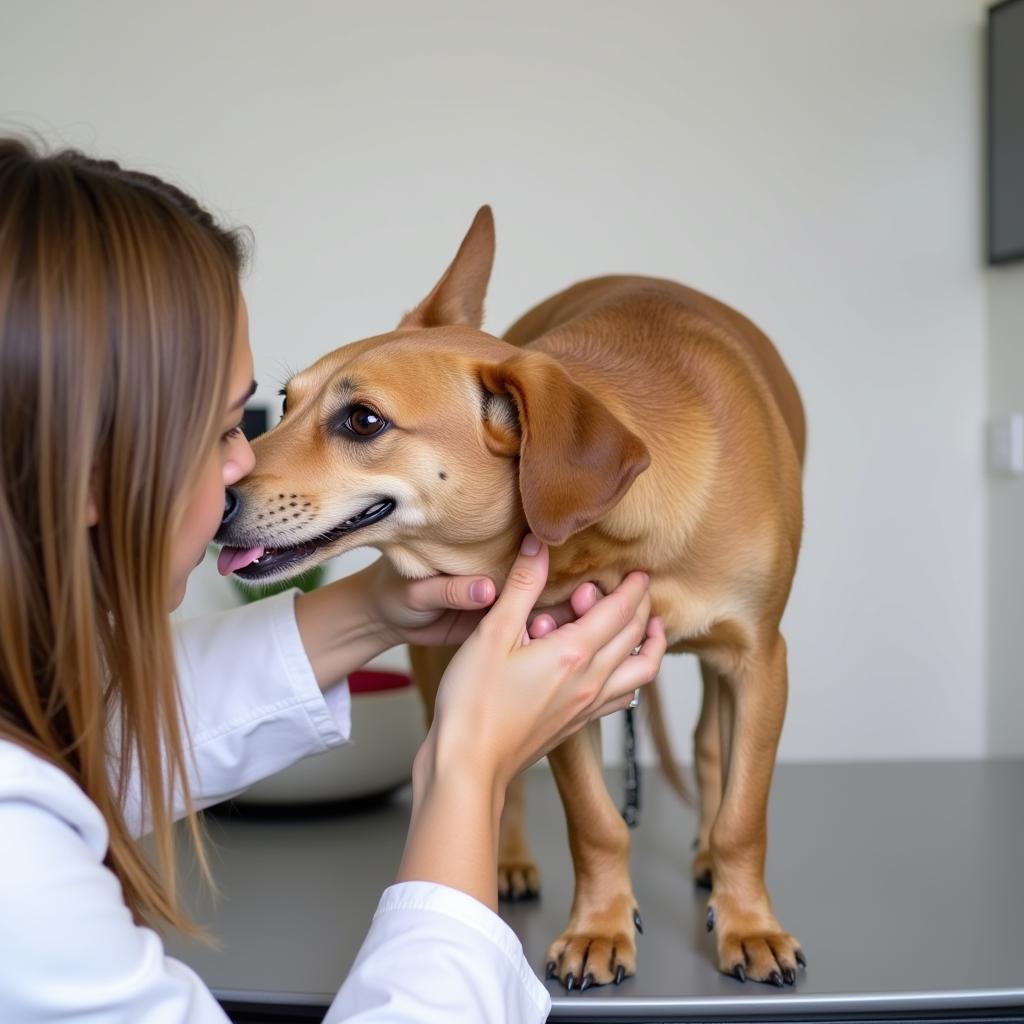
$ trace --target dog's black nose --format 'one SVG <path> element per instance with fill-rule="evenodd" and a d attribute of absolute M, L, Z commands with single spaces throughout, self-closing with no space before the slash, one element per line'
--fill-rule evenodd
<path fill-rule="evenodd" d="M 236 491 L 232 488 L 228 488 L 225 492 L 224 510 L 221 525 L 222 530 L 231 523 L 236 516 L 241 506 L 241 502 Z"/>

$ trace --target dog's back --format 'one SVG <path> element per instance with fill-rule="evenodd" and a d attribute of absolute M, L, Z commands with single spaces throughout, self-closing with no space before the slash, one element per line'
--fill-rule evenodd
<path fill-rule="evenodd" d="M 511 344 L 521 347 L 529 345 L 548 351 L 565 361 L 573 355 L 570 339 L 579 339 L 578 355 L 582 362 L 596 362 L 620 373 L 623 367 L 609 364 L 608 357 L 613 354 L 616 360 L 635 358 L 643 364 L 636 375 L 646 383 L 654 378 L 649 360 L 663 352 L 665 346 L 676 347 L 712 333 L 718 344 L 736 346 L 744 359 L 762 375 L 785 422 L 801 465 L 805 454 L 806 432 L 804 412 L 797 387 L 773 344 L 759 328 L 739 312 L 713 298 L 671 280 L 638 276 L 612 275 L 584 280 L 545 300 L 518 319 L 502 336 Z M 615 335 L 617 320 L 622 323 L 629 348 Z M 558 340 L 549 339 L 534 346 L 530 344 L 559 328 Z M 638 322 L 646 326 L 638 333 L 636 328 Z M 671 354 L 678 359 L 678 348 Z"/>

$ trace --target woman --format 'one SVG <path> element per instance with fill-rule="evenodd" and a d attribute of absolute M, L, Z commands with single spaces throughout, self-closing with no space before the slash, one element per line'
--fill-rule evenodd
<path fill-rule="evenodd" d="M 397 883 L 386 891 L 358 960 L 329 1012 L 328 1020 L 544 1020 L 550 1000 L 525 961 L 518 940 L 494 913 L 498 823 L 507 781 L 588 720 L 625 706 L 635 688 L 653 677 L 665 648 L 659 621 L 648 617 L 647 577 L 635 572 L 608 598 L 585 586 L 572 595 L 573 622 L 527 617 L 546 580 L 547 552 L 529 535 L 501 596 L 486 578 L 401 581 L 384 562 L 308 595 L 289 593 L 172 631 L 168 617 L 220 523 L 225 490 L 252 469 L 253 455 L 239 429 L 241 410 L 254 385 L 246 313 L 238 282 L 244 254 L 237 235 L 222 229 L 191 198 L 161 180 L 69 152 L 42 157 L 17 140 L 0 141 L 0 949 L 0 1020 L 223 1021 L 218 1003 L 190 969 L 166 956 L 147 920 L 196 931 L 178 910 L 171 821 L 185 816 L 202 865 L 202 842 L 195 812 L 296 760 L 348 738 L 347 674 L 393 644 L 466 641 L 442 681 L 434 722 L 413 766 L 413 814 Z M 143 830 L 154 833 L 157 867 L 144 860 L 133 838 Z"/>

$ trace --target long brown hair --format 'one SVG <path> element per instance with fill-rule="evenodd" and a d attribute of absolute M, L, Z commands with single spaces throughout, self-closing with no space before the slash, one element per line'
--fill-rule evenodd
<path fill-rule="evenodd" d="M 205 865 L 201 834 L 188 794 L 184 730 L 180 718 L 168 608 L 172 543 L 199 467 L 220 434 L 234 341 L 244 247 L 238 233 L 223 230 L 190 196 L 158 179 L 68 150 L 45 155 L 21 140 L 0 139 L 0 734 L 63 769 L 100 809 L 110 827 L 108 866 L 117 874 L 136 921 L 155 917 L 195 932 L 177 907 L 171 800 L 181 793 L 201 865 Z M 133 772 L 142 816 L 154 833 L 157 869 L 145 858 L 129 832 L 124 809 Z M 98 511 L 98 523 L 89 526 L 90 501 Z"/>

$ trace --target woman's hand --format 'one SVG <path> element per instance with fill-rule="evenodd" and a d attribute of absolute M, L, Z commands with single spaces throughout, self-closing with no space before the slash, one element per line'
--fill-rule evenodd
<path fill-rule="evenodd" d="M 452 576 L 440 575 L 419 580 L 409 580 L 400 576 L 387 559 L 381 558 L 359 574 L 364 593 L 370 603 L 369 612 L 383 631 L 387 647 L 403 643 L 427 646 L 454 645 L 462 643 L 480 623 L 497 592 L 494 582 L 486 576 Z M 558 605 L 530 611 L 531 635 L 541 636 L 553 630 L 558 624 L 570 621 L 591 607 L 600 593 L 591 582 L 578 586 L 570 599 Z"/>
<path fill-rule="evenodd" d="M 460 889 L 495 909 L 497 901 L 496 874 L 499 821 L 508 781 L 589 720 L 627 706 L 635 689 L 654 678 L 665 650 L 665 637 L 659 618 L 649 619 L 648 579 L 644 573 L 631 573 L 612 594 L 600 598 L 595 588 L 576 590 L 571 605 L 581 618 L 557 627 L 557 616 L 543 624 L 543 636 L 531 638 L 527 625 L 532 607 L 546 584 L 549 554 L 534 537 L 528 536 L 497 601 L 453 658 L 439 686 L 433 724 L 415 762 L 413 815 L 398 879 L 433 881 Z"/>
<path fill-rule="evenodd" d="M 496 597 L 496 587 L 492 580 L 484 576 L 450 576 L 440 575 L 418 580 L 410 580 L 400 576 L 386 558 L 380 558 L 359 575 L 365 578 L 363 586 L 369 605 L 368 612 L 378 624 L 389 647 L 404 643 L 432 646 L 461 643 L 474 629 Z"/>
<path fill-rule="evenodd" d="M 660 620 L 649 620 L 648 576 L 634 571 L 610 595 L 599 597 L 595 588 L 576 591 L 573 603 L 582 616 L 559 627 L 546 616 L 542 636 L 531 636 L 527 626 L 530 613 L 547 580 L 548 551 L 533 535 L 528 535 L 500 596 L 451 661 L 439 689 L 428 751 L 433 758 L 465 759 L 477 772 L 489 768 L 501 790 L 513 777 L 590 720 L 628 706 L 635 689 L 654 679 L 666 646 Z"/>

